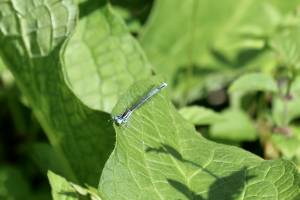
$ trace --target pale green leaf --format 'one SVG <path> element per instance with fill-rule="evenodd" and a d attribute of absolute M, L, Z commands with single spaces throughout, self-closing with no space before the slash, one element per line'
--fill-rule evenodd
<path fill-rule="evenodd" d="M 70 36 L 74 29 L 77 16 L 77 11 L 75 6 L 71 0 L 46 0 L 42 1 L 28 0 L 0 0 L 0 16 L 5 16 L 0 19 L 0 37 L 1 55 L 8 67 L 12 72 L 19 87 L 28 101 L 42 126 L 45 130 L 50 141 L 53 146 L 63 159 L 62 164 L 67 171 L 72 175 L 68 179 L 95 186 L 99 178 L 104 164 L 113 145 L 114 132 L 111 127 L 110 116 L 105 113 L 93 110 L 83 105 L 81 102 L 68 87 L 63 75 L 64 65 L 62 61 L 65 42 Z"/>
<path fill-rule="evenodd" d="M 100 197 L 98 192 L 95 188 L 88 186 L 90 187 L 85 188 L 81 186 L 68 181 L 64 178 L 56 174 L 51 171 L 48 172 L 48 177 L 52 190 L 52 194 L 53 200 L 80 200 L 84 197 L 88 197 L 88 199 L 95 200 L 104 200 L 104 199 Z"/>
<path fill-rule="evenodd" d="M 245 94 L 245 93 L 252 92 L 260 91 L 269 92 L 277 92 L 277 85 L 275 81 L 270 75 L 262 73 L 250 73 L 243 75 L 233 82 L 229 89 L 230 92 L 237 92 Z"/>
<path fill-rule="evenodd" d="M 252 141 L 256 139 L 257 135 L 256 130 L 253 123 L 249 118 L 247 114 L 242 111 L 238 110 L 225 110 L 227 111 L 223 111 L 221 116 L 225 119 L 219 122 L 213 124 L 210 130 L 210 137 L 217 140 L 221 140 L 237 142 L 248 141 Z"/>
<path fill-rule="evenodd" d="M 106 7 L 95 11 L 81 19 L 77 27 L 74 35 L 69 42 L 66 48 L 65 61 L 66 66 L 65 69 L 67 79 L 70 86 L 76 95 L 88 106 L 94 109 L 110 112 L 117 101 L 121 93 L 127 89 L 134 81 L 143 79 L 151 75 L 151 68 L 144 54 L 136 40 L 130 34 L 121 18 L 112 12 L 110 7 Z"/>
<path fill-rule="evenodd" d="M 259 200 L 263 199 L 267 200 L 280 199 L 293 200 L 300 197 L 298 172 L 293 164 L 286 160 L 265 161 L 254 155 L 236 147 L 219 144 L 204 139 L 194 128 L 181 117 L 165 94 L 166 91 L 163 91 L 133 113 L 127 125 L 123 126 L 115 126 L 117 134 L 117 141 L 115 149 L 105 166 L 100 180 L 99 191 L 107 195 L 108 199 L 119 200 L 134 200 L 141 199 L 145 200 L 162 199 L 196 199 L 200 200 L 205 199 L 211 200 L 224 199 L 228 200 L 243 199 Z M 114 114 L 120 114 L 143 94 L 159 82 L 152 82 L 143 81 L 135 84 L 122 98 L 113 111 Z"/>
<path fill-rule="evenodd" d="M 221 115 L 214 111 L 210 109 L 204 107 L 196 106 L 192 106 L 188 107 L 185 107 L 179 110 L 179 113 L 188 121 L 195 125 L 208 125 L 216 123 L 220 121 L 224 120 L 224 119 Z"/>
<path fill-rule="evenodd" d="M 80 195 L 79 195 L 74 187 L 73 188 L 70 182 L 69 182 L 64 178 L 50 171 L 48 173 L 48 177 L 51 187 L 53 200 L 79 200 Z"/>

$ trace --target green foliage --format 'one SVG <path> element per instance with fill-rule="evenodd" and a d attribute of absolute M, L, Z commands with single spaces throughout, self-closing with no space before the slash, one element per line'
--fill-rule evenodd
<path fill-rule="evenodd" d="M 3 199 L 29 199 L 31 190 L 30 192 L 29 186 L 22 174 L 19 170 L 12 167 L 6 166 L 1 166 L 0 171 L 0 198 Z"/>
<path fill-rule="evenodd" d="M 195 100 L 203 95 L 198 92 L 198 95 L 193 95 L 195 90 L 201 90 L 208 87 L 204 82 L 191 82 L 192 79 L 200 80 L 213 78 L 222 71 L 222 78 L 218 82 L 224 80 L 224 74 L 230 74 L 231 76 L 246 68 L 253 67 L 261 70 L 263 63 L 253 63 L 253 59 L 261 59 L 268 43 L 267 38 L 271 37 L 280 25 L 284 15 L 295 8 L 299 1 L 286 1 L 283 3 L 277 0 L 249 0 L 243 1 L 227 0 L 221 2 L 217 0 L 194 1 L 192 0 L 183 1 L 179 0 L 167 0 L 163 1 L 155 1 L 154 7 L 149 19 L 141 35 L 140 40 L 155 69 L 166 77 L 172 83 L 180 73 L 185 70 L 183 81 L 174 83 L 175 95 L 178 91 L 182 97 L 174 99 L 181 104 L 185 104 Z M 225 85 L 222 81 L 220 85 Z"/>
<path fill-rule="evenodd" d="M 8 111 L 16 125 L 14 131 L 0 127 L 7 135 L 15 132 L 31 135 L 16 150 L 23 153 L 30 159 L 18 167 L 1 167 L 0 172 L 0 198 L 21 199 L 48 199 L 50 194 L 47 189 L 34 193 L 32 182 L 29 177 L 47 173 L 53 200 L 64 200 L 90 199 L 95 200 L 176 199 L 217 200 L 254 199 L 278 199 L 295 200 L 300 198 L 300 179 L 297 167 L 299 163 L 299 84 L 299 14 L 293 11 L 300 1 L 263 0 L 225 1 L 210 0 L 186 1 L 173 0 L 155 1 L 152 8 L 149 1 L 123 1 L 67 0 L 0 0 L 0 105 L 8 105 L 8 110 L 0 110 L 0 119 L 6 121 Z M 128 110 L 152 88 L 167 80 L 169 88 L 161 91 L 132 113 L 125 125 L 116 125 L 111 118 Z M 25 120 L 21 107 L 29 106 L 45 132 L 50 144 L 41 137 L 34 119 Z M 240 148 L 246 142 L 263 150 L 262 157 L 279 159 L 266 160 Z M 7 149 L 0 146 L 0 162 L 13 162 L 5 157 Z M 9 88 L 4 75 L 8 68 L 13 75 Z M 14 84 L 18 86 L 23 96 L 19 96 Z M 272 153 L 267 149 L 271 143 Z M 220 142 L 237 145 L 225 145 Z"/>

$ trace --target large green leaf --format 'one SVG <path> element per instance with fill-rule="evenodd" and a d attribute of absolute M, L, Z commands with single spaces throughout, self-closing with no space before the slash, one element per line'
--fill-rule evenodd
<path fill-rule="evenodd" d="M 12 71 L 18 85 L 33 109 L 39 121 L 47 133 L 47 135 L 55 149 L 65 158 L 62 164 L 73 175 L 68 179 L 88 183 L 94 186 L 98 181 L 102 168 L 112 147 L 114 133 L 110 121 L 110 116 L 105 113 L 93 110 L 83 105 L 80 100 L 76 97 L 66 84 L 63 73 L 64 65 L 62 61 L 64 42 L 74 30 L 76 19 L 76 8 L 70 0 L 46 0 L 42 1 L 28 0 L 0 0 L 0 38 L 1 54 L 5 60 L 8 68 Z"/>
<path fill-rule="evenodd" d="M 127 125 L 123 126 L 115 126 L 117 134 L 117 141 L 115 149 L 104 168 L 98 189 L 110 199 L 118 200 L 137 199 L 149 200 L 156 199 L 207 199 L 211 200 L 222 199 L 226 200 L 243 199 L 259 200 L 263 199 L 267 200 L 279 199 L 294 200 L 300 197 L 299 178 L 297 170 L 293 164 L 286 160 L 265 161 L 254 155 L 238 148 L 215 143 L 205 139 L 195 131 L 194 127 L 185 121 L 177 112 L 163 91 L 133 113 Z M 156 81 L 143 81 L 135 84 L 121 99 L 113 111 L 114 114 L 120 114 L 138 98 L 155 85 L 160 84 Z"/>
<path fill-rule="evenodd" d="M 112 13 L 110 7 L 104 7 L 103 9 L 95 11 L 81 19 L 74 35 L 69 42 L 66 48 L 65 65 L 66 75 L 70 86 L 78 97 L 87 105 L 92 108 L 110 112 L 117 101 L 121 93 L 129 87 L 134 81 L 151 76 L 150 66 L 139 45 L 135 39 L 131 36 L 121 18 Z"/>
<path fill-rule="evenodd" d="M 231 49 L 242 49 L 246 50 L 253 49 L 259 49 L 264 46 L 262 38 L 267 36 L 273 32 L 280 21 L 281 15 L 296 8 L 296 6 L 300 1 L 297 0 L 293 1 L 265 0 L 243 0 L 239 1 L 233 0 L 225 0 L 221 1 L 215 0 L 165 0 L 163 1 L 156 1 L 152 12 L 141 38 L 141 42 L 154 65 L 157 70 L 169 78 L 173 78 L 174 72 L 180 67 L 188 65 L 197 65 L 202 67 L 215 62 L 210 61 L 217 56 L 219 59 L 223 57 L 212 53 L 212 48 L 216 51 L 225 51 L 225 55 Z M 247 56 L 242 59 L 243 63 L 248 60 Z M 237 67 L 241 67 L 241 63 L 237 63 Z"/>

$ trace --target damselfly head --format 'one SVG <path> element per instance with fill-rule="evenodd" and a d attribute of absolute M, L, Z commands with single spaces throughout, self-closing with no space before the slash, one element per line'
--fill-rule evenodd
<path fill-rule="evenodd" d="M 159 89 L 161 89 L 167 86 L 167 83 L 163 82 L 159 87 Z"/>
<path fill-rule="evenodd" d="M 115 123 L 119 126 L 124 123 L 124 120 L 122 116 L 113 116 L 112 118 Z"/>
<path fill-rule="evenodd" d="M 127 111 L 122 114 L 123 115 L 114 116 L 113 119 L 117 125 L 121 125 L 126 123 L 130 117 L 130 116 L 132 113 L 132 111 L 131 110 L 127 110 Z"/>

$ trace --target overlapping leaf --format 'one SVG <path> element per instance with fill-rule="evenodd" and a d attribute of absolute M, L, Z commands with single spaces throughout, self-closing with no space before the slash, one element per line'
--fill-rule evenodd
<path fill-rule="evenodd" d="M 93 12 L 81 19 L 76 29 L 75 35 L 71 39 L 66 48 L 65 62 L 66 66 L 65 70 L 67 78 L 71 87 L 77 96 L 87 105 L 92 108 L 110 112 L 117 101 L 121 93 L 129 87 L 134 81 L 151 76 L 150 66 L 141 49 L 138 43 L 130 34 L 121 18 L 113 14 L 108 6 Z"/>
<path fill-rule="evenodd" d="M 0 0 L 0 36 L 1 54 L 6 61 L 9 68 L 13 73 L 19 86 L 35 113 L 46 132 L 54 148 L 62 154 L 65 160 L 62 164 L 72 175 L 69 179 L 88 183 L 94 186 L 98 181 L 103 165 L 113 145 L 114 132 L 109 123 L 110 116 L 104 113 L 92 110 L 81 103 L 81 102 L 66 85 L 63 72 L 62 51 L 65 40 L 69 38 L 74 29 L 76 20 L 76 8 L 70 0 L 60 0 L 56 1 L 50 0 L 41 1 L 27 0 Z"/>

